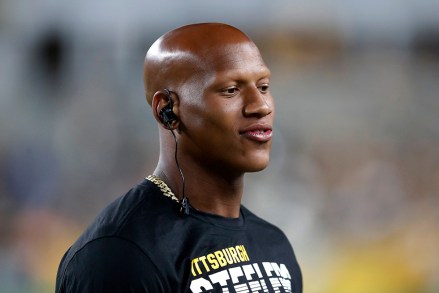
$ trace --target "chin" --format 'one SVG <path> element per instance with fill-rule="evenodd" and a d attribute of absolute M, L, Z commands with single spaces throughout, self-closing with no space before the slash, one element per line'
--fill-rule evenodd
<path fill-rule="evenodd" d="M 267 166 L 269 164 L 265 165 L 265 166 L 252 169 L 251 168 L 248 172 L 247 170 L 248 173 L 257 172 L 264 170 Z"/>
<path fill-rule="evenodd" d="M 268 166 L 269 160 L 268 158 L 264 160 L 254 160 L 251 165 L 247 166 L 247 168 L 246 172 L 258 172 L 263 170 Z"/>

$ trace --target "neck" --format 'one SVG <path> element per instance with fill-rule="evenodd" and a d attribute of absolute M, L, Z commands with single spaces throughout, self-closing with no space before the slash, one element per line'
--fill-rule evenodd
<path fill-rule="evenodd" d="M 239 174 L 235 176 L 226 176 L 207 168 L 203 168 L 196 164 L 189 162 L 182 163 L 182 169 L 185 179 L 185 194 L 189 201 L 191 206 L 196 209 L 203 212 L 219 215 L 224 217 L 233 218 L 239 218 L 241 201 L 243 190 L 243 174 Z M 162 179 L 181 200 L 182 197 L 182 179 L 174 160 L 164 160 L 162 156 L 155 170 L 154 174 Z"/>

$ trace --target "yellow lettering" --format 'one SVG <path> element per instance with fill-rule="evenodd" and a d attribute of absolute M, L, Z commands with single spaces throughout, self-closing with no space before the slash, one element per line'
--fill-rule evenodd
<path fill-rule="evenodd" d="M 239 245 L 238 247 L 237 245 L 237 249 L 239 246 L 239 256 L 242 262 L 243 261 L 248 261 L 250 260 L 244 246 L 243 245 Z"/>
<path fill-rule="evenodd" d="M 244 256 L 242 252 L 242 248 L 241 245 L 237 245 L 239 246 L 236 246 L 236 249 L 238 253 L 238 255 L 241 261 L 245 261 L 245 260 Z"/>
<path fill-rule="evenodd" d="M 228 264 L 233 264 L 233 261 L 228 250 L 229 249 L 225 249 L 221 250 L 223 251 L 225 258 Z"/>
<path fill-rule="evenodd" d="M 225 266 L 242 262 L 250 260 L 244 245 L 237 245 L 233 247 L 224 248 L 220 250 L 215 251 L 204 256 L 200 256 L 191 260 L 191 272 L 194 277 L 210 271 L 218 269 Z M 201 269 L 204 267 L 204 270 Z"/>
<path fill-rule="evenodd" d="M 194 267 L 194 265 L 197 270 L 198 274 L 201 274 L 202 273 L 199 267 L 198 262 L 198 258 L 194 258 L 192 261 L 192 272 L 193 276 L 196 276 L 196 272 L 195 272 Z"/>
<path fill-rule="evenodd" d="M 240 261 L 238 257 L 237 252 L 234 247 L 230 247 L 229 250 L 231 256 L 234 263 L 239 263 Z"/>
<path fill-rule="evenodd" d="M 219 263 L 221 267 L 223 267 L 227 265 L 227 261 L 224 259 L 224 255 L 223 255 L 222 251 L 215 251 L 214 253 L 218 262 Z"/>
<path fill-rule="evenodd" d="M 207 264 L 205 260 L 206 260 L 206 256 L 203 256 L 199 257 L 199 260 L 201 260 L 207 272 L 211 271 L 210 270 L 210 269 Z"/>
<path fill-rule="evenodd" d="M 207 258 L 209 262 L 211 265 L 212 269 L 214 269 L 214 270 L 219 268 L 219 264 L 217 260 L 215 259 L 215 255 L 211 253 L 207 255 Z"/>

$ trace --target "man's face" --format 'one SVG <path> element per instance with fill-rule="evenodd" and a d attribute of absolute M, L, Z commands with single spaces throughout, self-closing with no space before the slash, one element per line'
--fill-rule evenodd
<path fill-rule="evenodd" d="M 274 104 L 269 88 L 270 71 L 265 65 L 255 45 L 249 42 L 241 42 L 209 50 L 203 57 L 203 65 L 206 61 L 205 71 L 198 77 L 185 84 L 186 90 L 182 91 L 180 106 L 181 131 L 180 146 L 187 159 L 194 160 L 211 171 L 222 172 L 226 175 L 238 175 L 244 172 L 250 172 L 262 170 L 268 165 L 274 113 Z"/>

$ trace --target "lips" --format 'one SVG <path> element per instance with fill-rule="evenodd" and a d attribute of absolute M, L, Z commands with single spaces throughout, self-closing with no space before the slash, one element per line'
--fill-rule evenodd
<path fill-rule="evenodd" d="M 241 131 L 240 130 L 240 135 L 251 140 L 259 142 L 266 142 L 272 139 L 272 128 L 268 125 L 253 125 L 249 127 L 248 127 Z"/>

